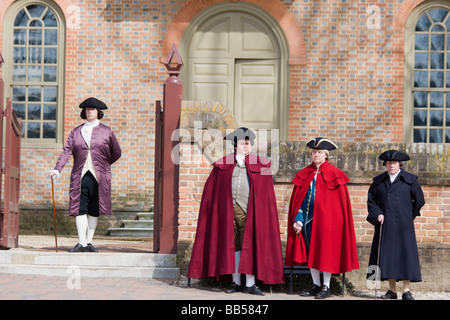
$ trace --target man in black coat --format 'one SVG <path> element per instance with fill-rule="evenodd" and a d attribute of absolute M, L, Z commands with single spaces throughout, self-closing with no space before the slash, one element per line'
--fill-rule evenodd
<path fill-rule="evenodd" d="M 389 291 L 380 298 L 387 299 L 397 299 L 396 288 L 396 281 L 403 280 L 402 300 L 413 300 L 409 287 L 410 282 L 421 282 L 421 275 L 417 245 L 414 226 L 414 218 L 420 215 L 420 210 L 425 203 L 423 191 L 418 182 L 418 177 L 401 169 L 403 162 L 411 158 L 406 154 L 393 149 L 380 154 L 379 158 L 386 167 L 387 171 L 375 177 L 369 189 L 367 202 L 368 210 L 367 221 L 374 225 L 375 229 L 369 261 L 369 266 L 378 265 L 381 275 L 381 280 L 389 280 Z M 379 245 L 380 225 L 382 224 L 381 241 Z M 377 252 L 380 247 L 380 253 Z"/>

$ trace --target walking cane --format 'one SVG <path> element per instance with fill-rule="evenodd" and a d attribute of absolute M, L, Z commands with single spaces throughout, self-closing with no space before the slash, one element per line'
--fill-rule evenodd
<path fill-rule="evenodd" d="M 377 261 L 376 276 L 375 293 L 375 301 L 377 298 L 377 292 L 379 281 L 379 274 L 380 266 L 379 268 L 380 256 L 381 241 L 382 229 L 382 223 L 380 223 L 379 239 L 378 244 Z"/>
<path fill-rule="evenodd" d="M 55 203 L 54 192 L 54 185 L 53 176 L 51 176 L 52 190 L 52 194 L 53 210 L 54 224 L 55 240 L 56 252 L 58 252 L 57 239 L 56 219 Z"/>

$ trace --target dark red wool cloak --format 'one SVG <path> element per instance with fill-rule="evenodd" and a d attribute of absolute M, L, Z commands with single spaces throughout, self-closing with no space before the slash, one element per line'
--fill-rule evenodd
<path fill-rule="evenodd" d="M 223 275 L 229 275 L 235 272 L 234 221 L 234 215 L 232 195 L 232 174 L 236 163 L 234 154 L 230 154 L 215 162 L 214 167 L 207 180 L 204 187 L 198 219 L 197 231 L 187 277 L 198 278 L 217 278 Z M 272 176 L 270 172 L 270 162 L 251 153 L 245 160 L 250 186 L 249 202 L 242 249 L 238 272 L 242 274 L 253 274 L 259 280 L 267 284 L 283 283 L 283 265 L 278 216 Z"/>
<path fill-rule="evenodd" d="M 326 160 L 320 167 L 316 180 L 316 194 L 314 206 L 312 232 L 309 252 L 307 252 L 302 233 L 296 234 L 293 228 L 294 220 L 317 170 L 314 163 L 298 172 L 293 180 L 294 188 L 291 197 L 288 220 L 288 234 L 285 263 L 286 266 L 302 265 L 322 271 L 336 273 L 348 272 L 359 268 L 356 246 L 356 241 L 350 200 L 346 184 L 349 180 L 345 173 L 332 165 Z"/>

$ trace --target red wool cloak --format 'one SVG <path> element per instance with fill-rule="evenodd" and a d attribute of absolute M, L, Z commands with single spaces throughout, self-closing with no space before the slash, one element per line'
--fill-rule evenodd
<path fill-rule="evenodd" d="M 314 204 L 313 221 L 311 236 L 310 249 L 308 254 L 302 232 L 296 235 L 293 228 L 294 220 L 317 170 L 314 163 L 298 172 L 293 180 L 294 186 L 290 203 L 288 221 L 288 235 L 285 262 L 285 266 L 302 265 L 322 271 L 336 273 L 348 272 L 359 268 L 356 246 L 356 241 L 350 200 L 346 184 L 349 180 L 345 173 L 332 165 L 327 160 L 320 166 L 316 181 L 316 195 Z"/>
<path fill-rule="evenodd" d="M 234 154 L 230 154 L 214 163 L 214 167 L 207 180 L 204 187 L 198 219 L 197 231 L 187 277 L 198 278 L 217 278 L 223 275 L 229 275 L 235 272 L 234 219 L 234 215 L 232 195 L 232 174 L 236 163 Z M 272 176 L 270 172 L 270 162 L 253 154 L 251 154 L 245 158 L 245 162 L 250 184 L 250 191 L 246 223 L 238 272 L 242 274 L 254 274 L 256 279 L 268 284 L 284 283 L 281 243 L 278 216 Z"/>

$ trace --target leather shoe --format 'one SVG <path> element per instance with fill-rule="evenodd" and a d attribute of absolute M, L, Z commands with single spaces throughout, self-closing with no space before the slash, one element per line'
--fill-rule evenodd
<path fill-rule="evenodd" d="M 88 250 L 86 251 L 91 252 L 98 252 L 98 249 L 95 248 L 92 244 L 93 243 L 88 243 L 87 246 Z"/>
<path fill-rule="evenodd" d="M 323 285 L 320 289 L 320 291 L 315 295 L 315 299 L 324 299 L 330 297 L 330 289 L 325 285 Z"/>
<path fill-rule="evenodd" d="M 380 298 L 383 299 L 397 299 L 397 293 L 392 292 L 394 291 L 388 290 L 386 294 L 381 296 Z"/>
<path fill-rule="evenodd" d="M 89 250 L 87 246 L 86 247 L 82 246 L 79 242 L 78 244 L 73 247 L 73 248 L 68 250 L 68 252 L 87 252 Z"/>
<path fill-rule="evenodd" d="M 255 286 L 257 285 L 254 285 L 251 287 L 244 286 L 242 289 L 242 292 L 251 294 L 263 296 L 265 295 L 260 289 Z"/>
<path fill-rule="evenodd" d="M 235 293 L 241 291 L 243 286 L 241 285 L 237 285 L 237 284 L 233 282 L 225 291 L 225 293 Z"/>
<path fill-rule="evenodd" d="M 410 291 L 406 291 L 408 292 L 404 292 L 402 295 L 402 300 L 414 300 Z"/>
<path fill-rule="evenodd" d="M 320 286 L 316 285 L 315 285 L 308 290 L 309 291 L 304 291 L 299 294 L 302 296 L 307 296 L 305 297 L 314 296 L 321 290 Z"/>

